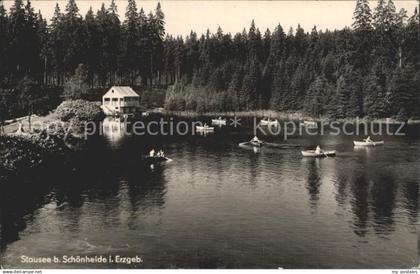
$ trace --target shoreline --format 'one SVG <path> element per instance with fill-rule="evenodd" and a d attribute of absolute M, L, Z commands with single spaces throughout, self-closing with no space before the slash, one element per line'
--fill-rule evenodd
<path fill-rule="evenodd" d="M 66 153 L 76 151 L 85 143 L 82 137 L 82 125 L 80 122 L 80 117 L 87 121 L 93 120 L 102 113 L 100 109 L 95 109 L 92 117 L 87 119 L 85 113 L 92 110 L 87 108 L 89 104 L 85 108 L 79 107 L 69 110 L 68 104 L 81 103 L 76 101 L 66 101 L 62 103 L 65 106 L 60 109 L 61 104 L 56 110 L 45 116 L 39 116 L 35 115 L 31 116 L 29 124 L 28 116 L 10 120 L 11 122 L 3 127 L 3 132 L 0 133 L 0 156 L 3 160 L 0 164 L 0 177 L 5 177 L 17 175 L 22 171 L 38 168 L 53 158 L 64 156 Z M 63 119 L 68 112 L 77 110 L 75 114 L 67 119 Z M 59 113 L 65 111 L 64 113 Z"/>
<path fill-rule="evenodd" d="M 334 122 L 334 121 L 342 123 L 347 122 L 367 122 L 381 124 L 400 124 L 405 123 L 409 125 L 420 125 L 420 119 L 409 119 L 406 121 L 399 120 L 392 118 L 372 118 L 366 117 L 358 118 L 344 118 L 336 119 L 325 117 L 313 117 L 303 114 L 299 112 L 281 112 L 269 110 L 241 111 L 210 112 L 205 112 L 201 113 L 193 111 L 171 111 L 167 110 L 153 111 L 152 109 L 151 113 L 159 113 L 165 115 L 171 115 L 188 118 L 201 117 L 217 118 L 218 117 L 230 117 L 253 118 L 253 117 L 260 118 L 269 117 L 267 118 L 289 121 L 314 121 L 319 123 L 324 122 L 322 123 Z"/>

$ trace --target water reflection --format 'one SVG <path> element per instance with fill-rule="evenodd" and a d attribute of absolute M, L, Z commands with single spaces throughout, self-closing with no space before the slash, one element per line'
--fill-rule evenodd
<path fill-rule="evenodd" d="M 351 189 L 353 197 L 351 204 L 352 210 L 354 214 L 354 231 L 358 236 L 363 236 L 367 233 L 367 229 L 369 224 L 368 219 L 369 221 L 369 201 L 368 203 L 369 195 L 369 185 L 370 183 L 363 174 L 354 176 L 354 180 L 351 184 Z"/>
<path fill-rule="evenodd" d="M 41 208 L 46 204 L 50 203 L 52 197 L 48 193 L 50 186 L 46 185 L 42 185 L 35 187 L 31 184 L 24 187 L 28 190 L 22 192 L 22 186 L 20 180 L 14 180 L 6 182 L 0 182 L 0 228 L 0 242 L 1 252 L 5 251 L 8 244 L 15 241 L 19 240 L 19 231 L 24 230 L 27 226 L 27 222 L 33 222 L 33 213 L 40 208 Z M 36 183 L 40 180 L 33 180 L 27 183 Z"/>
<path fill-rule="evenodd" d="M 164 176 L 164 167 L 158 166 L 153 172 L 140 162 L 132 162 L 123 155 L 110 155 L 111 151 L 106 147 L 112 143 L 100 143 L 98 147 L 91 147 L 92 151 L 79 153 L 71 161 L 72 165 L 53 168 L 43 172 L 42 177 L 28 178 L 18 178 L 14 181 L 5 182 L 1 184 L 0 199 L 1 213 L 0 224 L 1 230 L 0 234 L 1 252 L 6 252 L 7 247 L 10 243 L 20 240 L 20 233 L 28 228 L 35 233 L 46 231 L 77 234 L 81 233 L 86 225 L 86 217 L 90 226 L 94 225 L 99 228 L 128 225 L 134 229 L 139 221 L 142 212 L 158 210 L 165 205 L 166 183 Z M 113 142 L 107 138 L 108 142 Z"/>
<path fill-rule="evenodd" d="M 409 214 L 409 219 L 411 224 L 416 224 L 419 212 L 419 181 L 407 181 L 404 186 L 403 189 L 403 193 L 405 197 L 405 201 L 404 204 L 406 209 Z"/>
<path fill-rule="evenodd" d="M 374 181 L 372 187 L 371 191 L 372 197 L 372 204 L 374 216 L 374 228 L 376 233 L 383 234 L 390 234 L 394 229 L 394 219 L 393 221 L 397 186 L 395 180 L 391 174 L 379 174 L 378 178 Z"/>
<path fill-rule="evenodd" d="M 120 118 L 112 117 L 107 117 L 103 120 L 102 125 L 102 131 L 104 136 L 105 136 L 112 146 L 118 146 L 127 132 L 127 123 L 125 122 L 120 120 Z"/>
<path fill-rule="evenodd" d="M 318 200 L 319 200 L 319 189 L 321 184 L 320 165 L 320 161 L 325 160 L 323 159 L 308 159 L 306 158 L 302 160 L 305 162 L 308 171 L 306 187 L 309 193 L 309 201 L 312 208 L 316 208 Z"/>

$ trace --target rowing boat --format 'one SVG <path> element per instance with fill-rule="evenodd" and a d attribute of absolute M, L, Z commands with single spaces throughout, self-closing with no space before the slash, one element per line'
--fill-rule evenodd
<path fill-rule="evenodd" d="M 370 141 L 353 141 L 354 145 L 357 146 L 379 146 L 384 145 L 384 141 L 376 141 L 378 142 Z"/>
<path fill-rule="evenodd" d="M 214 127 L 204 126 L 196 126 L 196 130 L 199 131 L 214 131 Z"/>
<path fill-rule="evenodd" d="M 318 125 L 317 124 L 315 121 L 305 121 L 301 122 L 301 125 L 309 128 L 317 128 Z"/>
<path fill-rule="evenodd" d="M 154 156 L 146 155 L 148 156 L 144 156 L 144 160 L 149 164 L 156 164 L 158 163 L 169 162 L 173 160 L 169 158 L 164 156 Z"/>
<path fill-rule="evenodd" d="M 239 144 L 239 146 L 244 147 L 244 146 L 248 147 L 252 146 L 250 147 L 260 147 L 264 144 L 262 142 L 258 142 L 248 141 L 249 142 L 244 142 Z"/>
<path fill-rule="evenodd" d="M 213 125 L 226 125 L 226 122 L 228 122 L 224 119 L 213 119 L 211 120 Z"/>
<path fill-rule="evenodd" d="M 263 119 L 260 121 L 260 125 L 265 126 L 269 126 L 278 125 L 279 123 L 277 119 L 273 120 L 269 119 L 265 120 L 267 119 Z"/>
<path fill-rule="evenodd" d="M 307 157 L 323 157 L 334 156 L 336 155 L 336 151 L 335 150 L 329 151 L 324 151 L 320 153 L 316 153 L 315 150 L 307 150 L 305 151 L 301 151 L 302 155 L 302 156 Z"/>

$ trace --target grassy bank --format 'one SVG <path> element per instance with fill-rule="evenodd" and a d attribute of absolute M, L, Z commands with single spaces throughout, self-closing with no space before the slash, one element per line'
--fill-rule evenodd
<path fill-rule="evenodd" d="M 75 148 L 74 144 L 80 141 L 83 134 L 83 122 L 95 120 L 100 118 L 102 113 L 100 107 L 95 103 L 79 100 L 74 101 L 65 101 L 55 110 L 46 116 L 32 116 L 21 119 L 4 127 L 4 132 L 0 137 L 0 164 L 0 176 L 7 176 L 26 171 L 44 164 L 46 160 L 59 156 Z"/>

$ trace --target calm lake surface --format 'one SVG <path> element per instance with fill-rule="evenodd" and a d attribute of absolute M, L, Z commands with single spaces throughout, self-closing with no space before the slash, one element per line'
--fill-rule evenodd
<path fill-rule="evenodd" d="M 41 174 L 15 182 L 4 182 L 1 192 L 1 263 L 3 267 L 68 268 L 80 267 L 87 268 L 135 267 L 143 268 L 407 268 L 418 265 L 417 236 L 419 220 L 420 151 L 419 130 L 415 128 L 406 129 L 407 136 L 373 136 L 373 139 L 383 139 L 386 146 L 370 148 L 354 148 L 352 141 L 366 136 L 294 136 L 285 141 L 281 136 L 259 137 L 279 145 L 258 150 L 240 148 L 237 143 L 247 141 L 253 136 L 251 127 L 216 129 L 214 134 L 203 136 L 124 136 L 110 126 L 103 135 L 90 138 L 88 145 L 67 164 L 58 163 Z M 19 256 L 49 257 L 66 255 L 89 256 L 107 255 L 140 256 L 145 261 L 141 264 L 128 265 L 116 264 L 23 264 Z M 141 156 L 153 148 L 163 148 L 172 161 L 152 168 L 144 163 Z M 312 148 L 319 143 L 323 148 L 337 150 L 338 156 L 321 159 L 302 158 L 300 150 Z"/>

